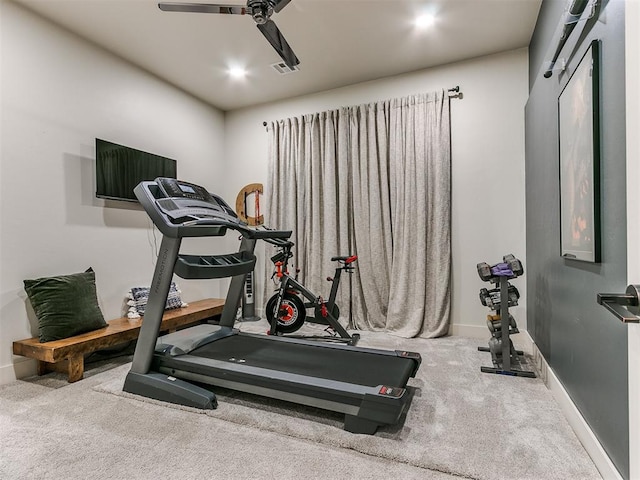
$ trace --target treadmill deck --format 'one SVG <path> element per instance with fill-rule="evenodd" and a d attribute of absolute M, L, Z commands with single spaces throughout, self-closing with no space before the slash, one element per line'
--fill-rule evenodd
<path fill-rule="evenodd" d="M 371 350 L 346 346 L 329 345 L 320 343 L 315 344 L 281 341 L 277 338 L 247 334 L 238 334 L 222 338 L 193 350 L 187 355 L 248 367 L 257 367 L 265 370 L 318 378 L 333 381 L 372 387 L 383 385 L 395 387 L 404 387 L 410 377 L 414 375 L 416 368 L 415 359 L 400 356 L 394 352 Z M 161 365 L 168 366 L 181 364 L 180 356 L 172 358 L 162 357 L 158 359 Z"/>

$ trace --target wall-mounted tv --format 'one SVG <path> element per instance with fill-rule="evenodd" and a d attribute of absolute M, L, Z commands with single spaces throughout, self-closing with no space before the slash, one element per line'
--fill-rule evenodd
<path fill-rule="evenodd" d="M 177 178 L 177 166 L 175 160 L 135 149 L 96 138 L 96 196 L 100 198 L 129 201 L 138 201 L 132 191 L 141 181 L 152 180 L 158 177 L 164 177 Z"/>

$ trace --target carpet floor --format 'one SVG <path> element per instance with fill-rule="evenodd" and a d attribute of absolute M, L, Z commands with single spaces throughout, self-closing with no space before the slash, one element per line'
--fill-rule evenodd
<path fill-rule="evenodd" d="M 129 366 L 130 356 L 104 361 L 88 367 L 85 380 L 69 385 L 59 373 L 29 378 L 0 387 L 0 478 L 142 478 L 198 478 L 204 475 L 214 478 L 378 478 L 380 474 L 425 479 L 601 479 L 600 475 L 563 416 L 554 399 L 540 379 L 483 374 L 479 366 L 490 365 L 490 354 L 477 351 L 478 340 L 460 337 L 433 339 L 403 339 L 380 333 L 362 332 L 361 346 L 418 351 L 424 359 L 417 375 L 409 383 L 413 401 L 398 425 L 380 428 L 374 436 L 349 434 L 343 430 L 341 414 L 217 388 L 219 406 L 216 410 L 204 411 L 167 404 L 122 392 L 122 385 Z M 261 325 L 243 328 L 261 330 Z"/>

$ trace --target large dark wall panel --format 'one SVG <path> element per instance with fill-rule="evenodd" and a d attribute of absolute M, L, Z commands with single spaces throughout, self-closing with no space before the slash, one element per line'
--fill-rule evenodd
<path fill-rule="evenodd" d="M 629 478 L 627 328 L 595 301 L 597 292 L 624 292 L 626 285 L 625 98 L 624 40 L 624 1 L 614 0 L 600 2 L 596 18 L 578 26 L 568 45 L 572 54 L 568 59 L 567 72 L 557 72 L 549 79 L 542 78 L 542 67 L 547 62 L 553 36 L 567 3 L 563 0 L 544 0 L 530 48 L 530 95 L 526 110 L 526 195 L 528 276 L 527 303 L 529 333 L 624 478 Z M 595 264 L 563 259 L 560 255 L 558 96 L 593 39 L 599 39 L 601 47 L 601 174 L 602 262 Z"/>

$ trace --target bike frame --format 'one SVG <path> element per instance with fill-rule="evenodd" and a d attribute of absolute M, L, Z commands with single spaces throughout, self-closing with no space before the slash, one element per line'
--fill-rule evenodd
<path fill-rule="evenodd" d="M 359 335 L 350 335 L 334 316 L 333 313 L 341 276 L 343 271 L 352 268 L 346 263 L 336 268 L 334 276 L 331 280 L 332 285 L 328 301 L 324 302 L 321 296 L 316 295 L 295 278 L 288 274 L 288 261 L 291 256 L 291 248 L 293 245 L 288 242 L 284 244 L 273 243 L 281 249 L 281 259 L 274 262 L 280 283 L 277 294 L 278 298 L 275 307 L 275 311 L 279 313 L 286 292 L 292 292 L 297 295 L 301 295 L 309 301 L 303 302 L 304 308 L 319 308 L 331 328 L 338 333 L 341 338 L 354 344 L 358 341 Z M 278 315 L 275 315 L 271 323 L 271 332 L 277 332 Z"/>
<path fill-rule="evenodd" d="M 276 311 L 279 311 L 285 292 L 292 291 L 305 297 L 309 302 L 304 304 L 306 308 L 319 307 L 323 312 L 323 317 L 326 310 L 326 318 L 332 328 L 343 338 L 350 338 L 349 334 L 339 322 L 332 314 L 340 279 L 341 274 L 344 267 L 337 267 L 335 275 L 332 281 L 332 286 L 328 302 L 322 302 L 321 297 L 317 296 L 296 279 L 285 273 L 279 282 L 281 282 L 278 293 L 278 300 L 276 306 Z M 271 327 L 271 331 L 276 331 L 277 325 L 277 315 L 273 321 Z"/>

